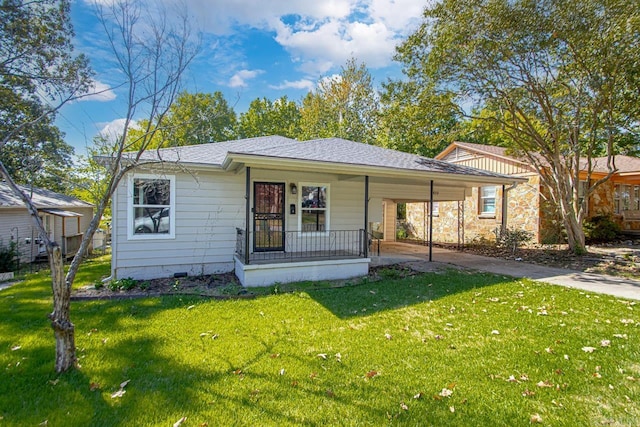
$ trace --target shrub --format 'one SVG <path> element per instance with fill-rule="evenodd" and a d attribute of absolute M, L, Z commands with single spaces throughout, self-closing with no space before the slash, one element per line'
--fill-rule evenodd
<path fill-rule="evenodd" d="M 11 240 L 8 246 L 4 246 L 0 240 L 0 273 L 10 272 L 14 271 L 17 267 L 17 256 L 18 258 L 17 243 L 13 240 Z"/>
<path fill-rule="evenodd" d="M 621 231 L 620 227 L 613 219 L 610 215 L 599 215 L 591 218 L 584 222 L 583 227 L 585 233 L 586 243 L 599 243 L 613 240 L 617 238 Z"/>
<path fill-rule="evenodd" d="M 499 228 L 495 230 L 497 246 L 511 250 L 512 254 L 515 254 L 518 248 L 529 242 L 533 237 L 533 233 L 522 229 L 509 228 L 501 229 Z"/>

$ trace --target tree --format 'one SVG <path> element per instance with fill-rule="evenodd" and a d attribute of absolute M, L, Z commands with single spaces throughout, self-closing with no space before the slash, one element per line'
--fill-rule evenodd
<path fill-rule="evenodd" d="M 309 92 L 303 100 L 301 110 L 301 135 L 303 139 L 307 139 L 327 137 L 338 137 L 371 144 L 375 143 L 375 139 L 377 128 L 378 95 L 373 86 L 373 80 L 364 63 L 357 65 L 356 59 L 350 59 L 341 69 L 341 73 L 333 77 L 321 79 L 315 93 Z"/>
<path fill-rule="evenodd" d="M 59 142 L 59 134 L 51 124 L 56 112 L 69 101 L 85 93 L 91 82 L 91 72 L 86 58 L 81 55 L 74 55 L 72 43 L 73 32 L 69 19 L 69 1 L 44 0 L 35 2 L 25 2 L 17 0 L 5 0 L 0 7 L 0 118 L 1 126 L 0 153 L 10 148 L 26 152 L 33 158 L 37 157 L 36 152 L 45 149 L 43 142 Z M 49 316 L 56 340 L 56 371 L 67 370 L 69 359 L 75 364 L 75 350 L 73 336 L 73 326 L 63 314 L 69 310 L 69 291 L 65 294 L 62 257 L 60 247 L 49 239 L 37 210 L 28 195 L 20 190 L 4 162 L 11 157 L 5 154 L 0 161 L 0 174 L 14 193 L 23 200 L 41 237 L 46 244 L 51 269 L 54 310 Z M 10 164 L 13 173 L 20 173 L 21 169 Z M 72 356 L 68 349 L 74 348 Z"/>
<path fill-rule="evenodd" d="M 231 140 L 235 138 L 236 115 L 233 109 L 229 105 L 221 92 L 217 91 L 212 94 L 181 92 L 169 110 L 164 128 L 168 130 L 169 139 L 175 141 L 175 145 L 190 145 Z"/>
<path fill-rule="evenodd" d="M 439 93 L 452 96 L 462 115 L 498 125 L 513 153 L 524 157 L 540 174 L 562 216 L 570 248 L 576 253 L 583 253 L 585 240 L 581 224 L 586 215 L 586 197 L 580 202 L 579 192 L 580 169 L 586 170 L 589 195 L 615 172 L 615 155 L 621 143 L 633 131 L 638 119 L 632 112 L 638 105 L 640 73 L 636 70 L 640 59 L 640 10 L 634 2 L 614 0 L 474 0 L 467 2 L 445 0 L 426 10 L 423 24 L 398 48 L 396 58 L 402 62 L 408 79 L 420 86 L 432 87 Z M 607 155 L 608 175 L 600 179 L 593 179 L 594 156 Z M 475 117 L 471 111 L 488 111 L 493 113 Z"/>
<path fill-rule="evenodd" d="M 247 111 L 241 114 L 238 123 L 238 137 L 242 138 L 246 138 L 271 135 L 279 135 L 291 138 L 296 138 L 300 136 L 300 123 L 301 115 L 298 105 L 284 96 L 272 102 L 266 98 L 257 98 L 252 101 Z"/>
<path fill-rule="evenodd" d="M 56 111 L 69 100 L 83 93 L 90 81 L 91 75 L 86 58 L 82 55 L 74 55 L 71 40 L 73 33 L 69 20 L 69 1 L 44 0 L 35 2 L 27 2 L 15 0 L 4 0 L 0 6 L 0 161 L 4 166 L 4 176 L 18 183 L 43 186 L 56 191 L 62 191 L 62 178 L 71 164 L 72 147 L 63 141 L 63 135 L 53 124 Z"/>
<path fill-rule="evenodd" d="M 50 315 L 56 340 L 56 372 L 62 372 L 74 367 L 77 361 L 74 336 L 74 326 L 70 319 L 70 295 L 73 282 L 108 203 L 118 184 L 128 172 L 140 163 L 144 152 L 153 141 L 156 130 L 162 127 L 165 118 L 179 91 L 181 76 L 195 55 L 196 47 L 192 44 L 188 19 L 183 15 L 169 19 L 162 10 L 142 10 L 142 6 L 125 2 L 110 2 L 108 6 L 95 6 L 116 66 L 124 80 L 119 87 L 124 88 L 128 100 L 124 118 L 125 125 L 123 133 L 109 145 L 97 149 L 105 154 L 105 164 L 108 177 L 95 209 L 95 213 L 84 235 L 78 251 L 71 262 L 65 275 L 59 246 L 49 240 L 39 219 L 37 211 L 27 196 L 14 186 L 14 190 L 22 196 L 47 245 L 51 268 L 54 311 Z M 146 126 L 133 142 L 128 138 L 128 132 L 135 124 L 134 118 L 142 113 L 147 114 Z M 60 16 L 68 29 L 68 3 L 66 13 Z M 50 48 L 46 37 L 43 43 L 45 51 Z M 133 144 L 138 151 L 126 153 Z M 8 176 L 6 168 L 2 167 L 3 175 Z M 70 49 L 71 45 L 68 40 L 65 48 Z M 70 38 L 70 31 L 62 34 Z M 144 26 L 140 19 L 143 15 L 145 20 Z M 36 69 L 37 63 L 30 64 Z M 16 129 L 25 129 L 26 125 Z"/>
<path fill-rule="evenodd" d="M 459 131 L 459 124 L 460 118 L 457 108 L 452 107 L 450 96 L 446 94 L 438 94 L 417 85 L 415 81 L 389 81 L 382 86 L 384 90 L 381 96 L 381 104 L 379 124 L 377 139 L 379 145 L 389 148 L 425 156 L 433 157 L 457 138 Z"/>

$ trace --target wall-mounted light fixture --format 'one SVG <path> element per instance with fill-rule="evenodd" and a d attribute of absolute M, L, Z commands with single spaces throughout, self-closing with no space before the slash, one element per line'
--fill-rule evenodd
<path fill-rule="evenodd" d="M 297 193 L 297 187 L 295 183 L 291 183 L 290 186 L 290 191 L 292 195 L 296 195 Z"/>

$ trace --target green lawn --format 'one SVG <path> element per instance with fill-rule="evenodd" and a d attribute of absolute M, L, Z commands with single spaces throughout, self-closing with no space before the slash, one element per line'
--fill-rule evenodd
<path fill-rule="evenodd" d="M 260 296 L 251 300 L 214 301 L 195 297 L 168 297 L 121 301 L 73 302 L 72 310 L 81 369 L 57 377 L 53 369 L 54 343 L 46 315 L 52 306 L 47 274 L 30 275 L 25 282 L 0 293 L 0 363 L 4 371 L 0 379 L 0 425 L 96 426 L 107 425 L 171 425 L 186 416 L 183 426 L 380 425 L 527 425 L 540 420 L 542 425 L 640 425 L 640 322 L 636 306 L 628 301 L 493 275 L 452 272 L 398 278 L 390 270 L 385 280 L 326 290 L 317 284 L 300 284 L 297 291 Z M 86 264 L 76 286 L 89 283 L 109 272 L 106 258 Z M 126 380 L 125 393 L 112 397 Z"/>

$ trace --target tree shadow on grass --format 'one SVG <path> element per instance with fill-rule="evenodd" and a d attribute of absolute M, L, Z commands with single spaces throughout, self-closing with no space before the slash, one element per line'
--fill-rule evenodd
<path fill-rule="evenodd" d="M 445 298 L 451 295 L 471 291 L 476 289 L 512 281 L 514 279 L 487 273 L 481 273 L 450 269 L 446 271 L 428 273 L 412 274 L 406 277 L 395 277 L 393 270 L 389 270 L 388 277 L 374 281 L 365 280 L 354 286 L 349 286 L 337 289 L 331 288 L 310 290 L 306 291 L 310 296 L 338 317 L 343 319 L 370 315 L 375 313 L 409 306 L 427 301 L 433 301 Z"/>

